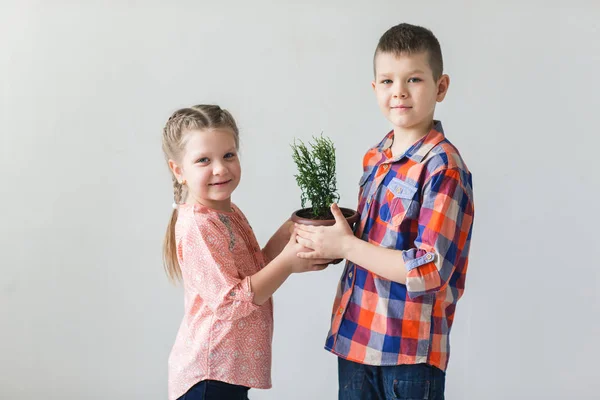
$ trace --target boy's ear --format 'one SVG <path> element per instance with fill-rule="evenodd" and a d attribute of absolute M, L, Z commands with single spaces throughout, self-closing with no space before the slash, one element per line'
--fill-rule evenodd
<path fill-rule="evenodd" d="M 437 94 L 436 98 L 437 102 L 439 102 L 443 101 L 447 93 L 449 87 L 450 81 L 450 79 L 448 75 L 444 74 L 439 79 L 437 83 Z"/>
<path fill-rule="evenodd" d="M 371 82 L 372 88 L 375 92 L 375 81 L 373 81 Z"/>
<path fill-rule="evenodd" d="M 181 167 L 173 160 L 169 159 L 168 162 L 169 167 L 171 170 L 173 174 L 180 183 L 183 180 Z"/>

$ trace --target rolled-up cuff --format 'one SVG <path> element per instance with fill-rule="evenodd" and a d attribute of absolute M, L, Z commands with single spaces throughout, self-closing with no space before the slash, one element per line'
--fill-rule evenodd
<path fill-rule="evenodd" d="M 405 265 L 406 269 L 408 272 L 423 265 L 434 261 L 436 256 L 435 252 L 428 252 L 424 250 L 418 249 L 411 249 L 403 252 L 403 258 Z"/>

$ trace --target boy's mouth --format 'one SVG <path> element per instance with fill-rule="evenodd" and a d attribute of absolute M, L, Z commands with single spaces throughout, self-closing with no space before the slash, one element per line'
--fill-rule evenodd
<path fill-rule="evenodd" d="M 229 180 L 225 181 L 218 182 L 214 183 L 210 183 L 209 186 L 219 186 L 224 185 L 232 181 L 230 178 Z"/>
<path fill-rule="evenodd" d="M 406 113 L 412 109 L 412 107 L 408 106 L 392 106 L 390 110 L 391 112 L 395 112 L 401 114 L 402 114 Z"/>

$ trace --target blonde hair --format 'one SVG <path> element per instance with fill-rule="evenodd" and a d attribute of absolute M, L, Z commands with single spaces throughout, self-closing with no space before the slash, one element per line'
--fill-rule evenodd
<path fill-rule="evenodd" d="M 163 130 L 162 141 L 162 148 L 166 161 L 173 160 L 180 163 L 186 140 L 186 134 L 192 130 L 225 129 L 231 130 L 234 135 L 236 148 L 239 148 L 239 132 L 235 121 L 231 114 L 217 105 L 198 105 L 180 109 L 174 112 L 168 120 Z M 174 209 L 168 225 L 163 244 L 163 264 L 168 277 L 173 282 L 181 281 L 182 277 L 181 269 L 178 261 L 175 234 L 175 227 L 178 216 L 178 209 Z M 177 179 L 171 170 L 175 203 L 180 204 L 185 200 L 185 188 Z"/>

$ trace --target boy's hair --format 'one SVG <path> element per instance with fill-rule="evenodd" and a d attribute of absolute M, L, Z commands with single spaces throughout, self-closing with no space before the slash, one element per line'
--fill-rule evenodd
<path fill-rule="evenodd" d="M 375 59 L 379 53 L 391 53 L 397 56 L 404 54 L 411 54 L 427 52 L 429 59 L 429 64 L 435 80 L 439 79 L 443 72 L 443 61 L 441 49 L 439 42 L 432 32 L 426 28 L 405 23 L 402 23 L 387 30 L 381 37 L 379 41 L 374 55 L 373 64 L 375 74 Z"/>
<path fill-rule="evenodd" d="M 180 109 L 174 112 L 168 120 L 163 130 L 162 141 L 162 148 L 167 164 L 170 159 L 180 163 L 182 153 L 186 143 L 187 133 L 192 130 L 226 129 L 231 131 L 234 136 L 236 148 L 239 148 L 239 132 L 235 121 L 231 114 L 217 105 L 198 105 Z M 177 256 L 177 249 L 175 237 L 175 226 L 179 211 L 175 208 L 170 219 L 163 243 L 163 261 L 166 272 L 171 281 L 176 282 L 182 279 L 181 271 Z M 177 179 L 171 170 L 174 194 L 174 202 L 179 205 L 185 198 L 184 194 L 185 188 Z"/>

